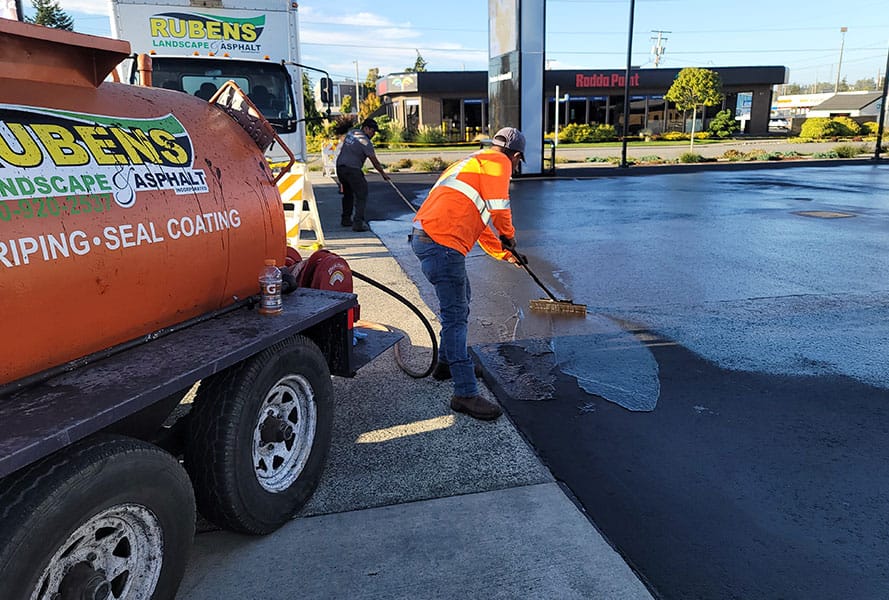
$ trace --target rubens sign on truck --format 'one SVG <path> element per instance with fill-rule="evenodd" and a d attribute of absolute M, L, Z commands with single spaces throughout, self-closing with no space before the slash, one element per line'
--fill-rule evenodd
<path fill-rule="evenodd" d="M 288 33 L 286 20 L 276 21 L 264 13 L 254 10 L 243 11 L 243 16 L 235 17 L 204 11 L 179 11 L 159 10 L 157 6 L 142 5 L 130 7 L 127 18 L 143 26 L 123 28 L 134 48 L 161 53 L 170 53 L 184 50 L 222 54 L 226 53 L 233 57 L 260 58 L 267 55 L 277 60 L 292 60 L 286 42 Z"/>
<path fill-rule="evenodd" d="M 187 0 L 170 0 L 152 3 L 141 0 L 111 0 L 113 37 L 129 41 L 135 54 L 151 54 L 153 76 L 151 85 L 181 91 L 207 100 L 227 80 L 234 80 L 276 129 L 286 144 L 300 160 L 305 158 L 305 132 L 303 120 L 302 75 L 299 66 L 297 3 L 280 0 L 248 2 L 237 0 L 222 0 L 209 7 L 195 7 Z M 280 149 L 275 144 L 267 154 L 273 162 L 283 159 Z M 118 70 L 125 81 L 132 71 L 128 66 Z"/>

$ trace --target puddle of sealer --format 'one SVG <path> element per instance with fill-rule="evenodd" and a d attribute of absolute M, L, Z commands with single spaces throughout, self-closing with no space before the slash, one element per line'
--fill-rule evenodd
<path fill-rule="evenodd" d="M 647 346 L 634 335 L 626 331 L 609 318 L 591 315 L 586 320 L 595 320 L 594 327 L 596 333 L 547 339 L 527 339 L 504 343 L 473 346 L 472 350 L 506 394 L 516 401 L 545 401 L 554 399 L 555 387 L 555 375 L 557 371 L 574 378 L 581 389 L 631 411 L 653 411 L 657 404 L 660 389 L 657 363 Z"/>
<path fill-rule="evenodd" d="M 660 388 L 657 363 L 649 349 L 631 333 L 627 332 L 607 317 L 590 315 L 587 320 L 597 320 L 595 334 L 553 338 L 552 343 L 556 363 L 564 374 L 572 376 L 577 380 L 578 386 L 588 393 L 599 396 L 630 411 L 653 411 L 658 401 Z"/>

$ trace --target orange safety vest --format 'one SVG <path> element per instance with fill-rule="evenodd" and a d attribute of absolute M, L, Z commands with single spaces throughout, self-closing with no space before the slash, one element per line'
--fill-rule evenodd
<path fill-rule="evenodd" d="M 496 150 L 486 149 L 475 153 L 445 170 L 420 208 L 414 219 L 415 226 L 421 228 L 437 243 L 456 250 L 466 255 L 477 241 L 486 252 L 495 258 L 504 259 L 509 253 L 505 251 L 490 225 L 494 226 L 499 233 L 508 237 L 515 237 L 509 199 L 509 184 L 512 171 L 512 163 L 506 155 Z"/>

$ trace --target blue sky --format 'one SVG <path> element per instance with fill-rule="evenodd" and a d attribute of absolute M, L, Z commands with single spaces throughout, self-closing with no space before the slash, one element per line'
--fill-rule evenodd
<path fill-rule="evenodd" d="M 834 82 L 843 36 L 839 28 L 846 27 L 841 76 L 850 83 L 863 78 L 875 78 L 884 71 L 889 50 L 889 5 L 886 0 L 783 2 L 752 0 L 741 2 L 714 2 L 710 0 L 636 0 L 633 45 L 633 64 L 653 69 L 652 31 L 667 31 L 661 67 L 780 65 L 790 68 L 789 83 Z M 302 63 L 329 70 L 336 78 L 355 78 L 356 62 L 361 80 L 369 68 L 378 67 L 382 75 L 413 66 L 418 50 L 431 70 L 483 70 L 487 69 L 488 0 L 448 0 L 441 2 L 394 0 L 306 0 L 299 2 Z M 546 58 L 550 69 L 600 69 L 625 68 L 629 19 L 629 0 L 546 0 Z M 106 0 L 59 0 L 60 6 L 75 18 L 76 30 L 97 35 L 110 35 Z"/>

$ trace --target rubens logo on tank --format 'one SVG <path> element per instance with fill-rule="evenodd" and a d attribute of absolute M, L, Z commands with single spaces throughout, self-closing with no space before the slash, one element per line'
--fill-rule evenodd
<path fill-rule="evenodd" d="M 235 51 L 246 54 L 261 54 L 262 50 L 260 38 L 265 27 L 265 14 L 248 19 L 223 17 L 218 15 L 194 13 L 176 13 L 161 13 L 150 17 L 149 23 L 152 45 L 155 49 L 182 48 L 215 52 Z"/>
<path fill-rule="evenodd" d="M 0 104 L 0 201 L 40 197 L 79 196 L 111 194 L 116 204 L 125 208 L 134 207 L 138 192 L 150 190 L 172 190 L 176 195 L 208 192 L 204 171 L 193 168 L 194 152 L 191 138 L 182 123 L 171 114 L 155 118 L 142 119 L 104 116 L 16 105 Z"/>

